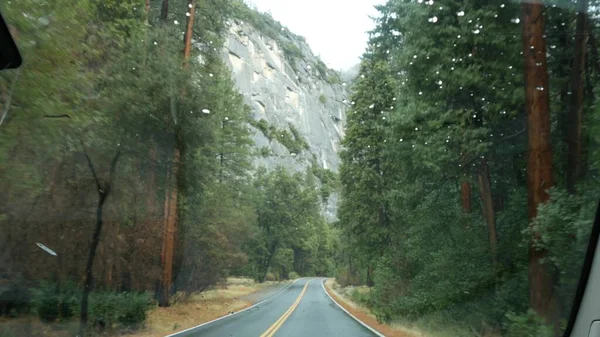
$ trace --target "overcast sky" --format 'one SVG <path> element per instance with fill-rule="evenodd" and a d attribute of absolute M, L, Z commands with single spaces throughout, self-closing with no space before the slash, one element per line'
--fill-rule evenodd
<path fill-rule="evenodd" d="M 384 3 L 384 0 L 246 0 L 248 4 L 253 4 L 261 11 L 271 13 L 273 17 L 287 27 L 294 33 L 305 37 L 311 48 L 329 67 L 337 70 L 349 68 L 359 62 L 359 58 L 365 49 L 368 36 L 366 32 L 373 28 L 373 21 L 368 17 L 376 15 L 376 11 L 372 6 Z"/>

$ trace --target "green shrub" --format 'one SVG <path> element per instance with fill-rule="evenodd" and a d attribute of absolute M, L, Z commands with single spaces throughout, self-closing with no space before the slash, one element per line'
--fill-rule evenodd
<path fill-rule="evenodd" d="M 136 329 L 140 327 L 147 317 L 147 312 L 152 308 L 152 302 L 149 295 L 142 293 L 132 293 L 102 292 L 97 293 L 92 293 L 90 299 L 90 317 L 97 326 L 110 328 L 127 327 Z"/>
<path fill-rule="evenodd" d="M 300 278 L 300 275 L 294 271 L 293 271 L 289 273 L 288 277 L 291 281 L 292 280 Z"/>
<path fill-rule="evenodd" d="M 325 104 L 327 100 L 327 99 L 324 94 L 321 94 L 319 97 L 319 101 L 323 104 Z"/>
<path fill-rule="evenodd" d="M 269 157 L 271 154 L 271 149 L 269 147 L 265 146 L 260 149 L 260 153 L 262 157 Z"/>
<path fill-rule="evenodd" d="M 272 137 L 270 133 L 271 131 L 272 126 L 270 126 L 268 122 L 264 119 L 260 119 L 259 121 L 253 120 L 255 119 L 250 119 L 249 124 L 256 128 L 262 132 L 264 136 L 271 140 Z"/>
<path fill-rule="evenodd" d="M 328 199 L 331 194 L 338 190 L 340 185 L 338 175 L 334 172 L 330 170 L 326 169 L 313 165 L 312 170 L 313 175 L 318 178 L 322 185 L 320 191 L 321 197 L 324 202 Z"/>
<path fill-rule="evenodd" d="M 279 281 L 279 275 L 276 273 L 272 272 L 268 272 L 265 279 L 267 281 Z"/>
<path fill-rule="evenodd" d="M 89 318 L 95 328 L 111 328 L 128 327 L 136 329 L 144 322 L 152 305 L 151 297 L 147 294 L 103 291 L 105 292 L 91 292 L 89 300 Z M 81 292 L 74 282 L 70 282 L 60 288 L 54 282 L 42 282 L 39 287 L 31 289 L 32 297 L 32 307 L 43 322 L 52 322 L 59 320 L 72 318 L 80 312 Z"/>
<path fill-rule="evenodd" d="M 289 123 L 288 125 L 291 132 L 298 146 L 303 149 L 308 150 L 311 148 L 305 139 L 299 132 L 295 127 L 293 124 Z"/>
<path fill-rule="evenodd" d="M 42 282 L 39 287 L 31 289 L 32 299 L 31 304 L 32 308 L 38 315 L 43 322 L 52 322 L 61 319 L 65 319 L 72 318 L 79 310 L 80 292 L 73 282 L 69 282 L 60 288 L 56 283 L 50 282 Z"/>
<path fill-rule="evenodd" d="M 525 314 L 519 315 L 511 312 L 507 313 L 506 317 L 508 321 L 506 325 L 506 337 L 553 337 L 553 328 L 544 324 L 543 320 L 532 310 L 530 310 Z"/>
<path fill-rule="evenodd" d="M 355 302 L 364 306 L 369 307 L 371 306 L 371 297 L 370 293 L 361 292 L 359 289 L 354 289 L 351 294 L 351 299 Z"/>

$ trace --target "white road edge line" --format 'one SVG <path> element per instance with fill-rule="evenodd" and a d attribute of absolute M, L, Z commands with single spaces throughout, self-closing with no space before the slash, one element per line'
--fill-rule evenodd
<path fill-rule="evenodd" d="M 384 337 L 386 336 L 382 334 L 373 328 L 369 326 L 353 315 L 342 306 L 329 294 L 325 288 L 325 283 L 328 279 L 324 279 L 321 285 L 322 285 L 323 290 L 328 297 L 341 309 L 352 318 L 357 321 L 361 325 L 369 330 L 379 337 Z"/>
<path fill-rule="evenodd" d="M 253 308 L 263 303 L 268 301 L 281 294 L 295 283 L 304 278 L 300 278 L 295 280 L 288 285 L 284 288 L 275 294 L 242 310 L 236 312 L 232 314 L 226 315 L 210 321 L 198 325 L 178 332 L 165 336 L 166 337 L 175 337 L 186 332 L 199 328 L 230 317 L 234 316 L 245 311 Z"/>

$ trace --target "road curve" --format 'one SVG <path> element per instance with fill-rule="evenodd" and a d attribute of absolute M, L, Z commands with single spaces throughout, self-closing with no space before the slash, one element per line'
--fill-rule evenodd
<path fill-rule="evenodd" d="M 217 321 L 172 335 L 172 337 L 303 337 L 337 336 L 352 337 L 371 337 L 376 336 L 341 310 L 325 293 L 322 286 L 323 278 L 305 278 L 296 281 L 280 293 L 250 309 Z"/>

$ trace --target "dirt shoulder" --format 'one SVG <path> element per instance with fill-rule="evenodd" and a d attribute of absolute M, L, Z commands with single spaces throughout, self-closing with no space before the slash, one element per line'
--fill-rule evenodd
<path fill-rule="evenodd" d="M 340 293 L 341 286 L 333 279 L 328 279 L 325 283 L 325 287 L 330 296 L 332 296 L 335 300 L 338 303 L 361 321 L 382 334 L 387 337 L 426 337 L 422 334 L 403 327 L 392 326 L 378 322 L 374 315 L 370 311 L 369 309 L 361 306 Z"/>
<path fill-rule="evenodd" d="M 218 318 L 248 307 L 262 299 L 268 297 L 276 289 L 282 288 L 286 283 L 273 282 L 257 283 L 250 279 L 230 278 L 226 286 L 194 295 L 185 303 L 178 303 L 167 308 L 157 308 L 150 312 L 144 328 L 129 336 L 134 337 L 161 337 L 181 331 Z"/>

